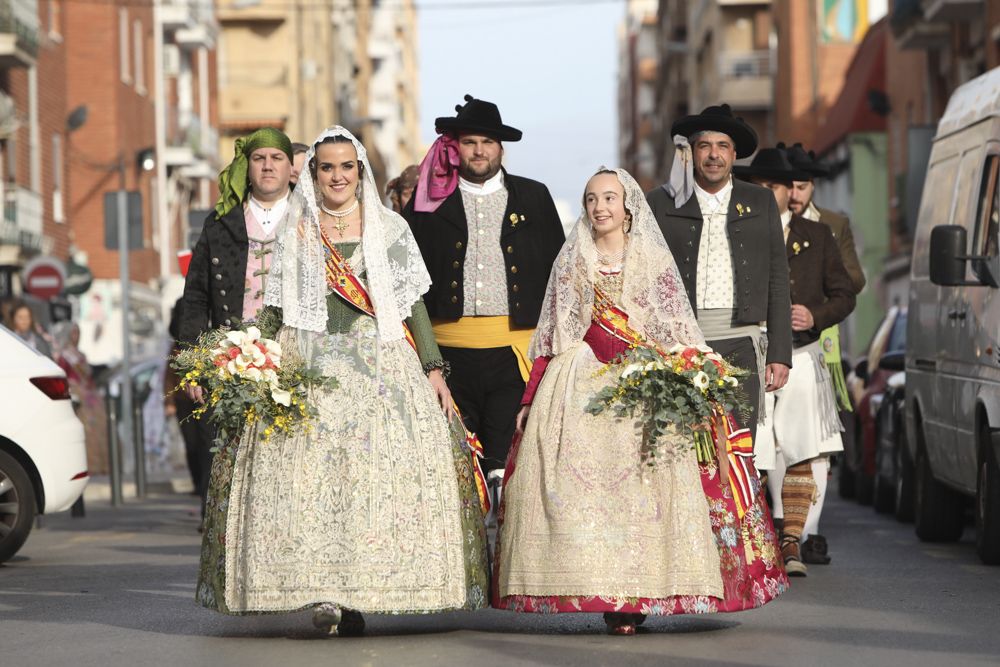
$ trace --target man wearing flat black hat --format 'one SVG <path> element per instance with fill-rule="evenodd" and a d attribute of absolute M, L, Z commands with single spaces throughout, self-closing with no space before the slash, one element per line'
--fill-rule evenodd
<path fill-rule="evenodd" d="M 750 166 L 735 168 L 733 174 L 773 191 L 785 238 L 789 274 L 793 344 L 792 366 L 786 386 L 766 398 L 767 424 L 759 430 L 754 449 L 756 467 L 767 472 L 774 516 L 782 527 L 782 552 L 789 575 L 805 576 L 806 570 L 800 549 L 803 539 L 816 532 L 825 494 L 829 455 L 843 449 L 833 381 L 826 365 L 820 338 L 820 331 L 837 324 L 849 315 L 855 304 L 855 291 L 829 227 L 792 213 L 789 206 L 793 182 L 809 175 L 792 166 L 783 147 L 759 150 Z M 810 562 L 828 562 L 824 539 L 821 554 L 812 554 L 814 543 L 809 542 Z"/>
<path fill-rule="evenodd" d="M 504 141 L 520 141 L 522 132 L 503 123 L 496 104 L 466 96 L 455 117 L 439 117 L 435 122 L 439 136 L 421 164 L 414 195 L 402 213 L 410 225 L 433 281 L 424 298 L 442 354 L 451 367 L 449 386 L 469 430 L 476 432 L 484 446 L 484 470 L 503 469 L 515 429 L 515 419 L 530 371 L 527 348 L 538 319 L 551 266 L 565 239 L 560 220 L 549 190 L 537 181 L 509 174 L 501 165 Z"/>
<path fill-rule="evenodd" d="M 788 270 L 777 204 L 771 191 L 743 181 L 733 181 L 731 174 L 734 160 L 752 155 L 758 143 L 755 131 L 724 104 L 674 122 L 672 129 L 676 151 L 669 182 L 647 194 L 647 199 L 677 263 L 692 306 L 709 345 L 737 365 L 752 372 L 744 384 L 752 410 L 745 425 L 755 432 L 762 412 L 763 389 L 771 392 L 785 385 L 792 354 Z M 765 341 L 759 325 L 765 322 L 768 334 Z"/>

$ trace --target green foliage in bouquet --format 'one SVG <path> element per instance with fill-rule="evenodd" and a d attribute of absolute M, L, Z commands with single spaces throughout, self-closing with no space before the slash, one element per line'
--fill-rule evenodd
<path fill-rule="evenodd" d="M 660 440 L 673 429 L 688 443 L 693 441 L 699 462 L 711 462 L 714 452 L 711 430 L 712 419 L 722 413 L 747 411 L 746 399 L 738 380 L 749 373 L 731 365 L 708 347 L 687 347 L 678 345 L 663 353 L 650 347 L 636 346 L 604 369 L 604 373 L 618 372 L 617 382 L 602 389 L 587 405 L 586 411 L 595 415 L 610 410 L 619 418 L 627 416 L 638 419 L 638 424 L 643 430 L 643 454 L 645 461 L 651 465 L 668 454 Z"/>
<path fill-rule="evenodd" d="M 193 418 L 206 418 L 218 428 L 218 444 L 225 444 L 239 437 L 246 426 L 255 426 L 265 440 L 276 434 L 290 434 L 299 429 L 310 429 L 318 410 L 307 401 L 310 389 L 331 389 L 337 386 L 336 380 L 322 376 L 297 359 L 282 359 L 282 347 L 273 338 L 264 336 L 261 327 L 274 336 L 280 326 L 280 310 L 264 309 L 256 325 L 238 329 L 222 328 L 208 331 L 201 335 L 195 344 L 178 352 L 170 362 L 181 377 L 177 390 L 184 390 L 188 387 L 201 387 L 206 401 L 193 412 Z"/>

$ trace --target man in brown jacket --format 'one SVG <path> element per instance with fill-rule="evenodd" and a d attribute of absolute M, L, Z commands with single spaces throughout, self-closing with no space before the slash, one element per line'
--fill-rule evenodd
<path fill-rule="evenodd" d="M 805 175 L 793 167 L 783 149 L 770 148 L 759 151 L 749 167 L 735 167 L 734 174 L 771 190 L 775 197 L 785 237 L 789 276 L 793 346 L 792 366 L 786 386 L 767 399 L 767 427 L 759 430 L 755 446 L 755 463 L 759 469 L 767 470 L 774 517 L 782 522 L 782 550 L 788 574 L 803 576 L 807 573 L 800 554 L 800 543 L 808 536 L 810 550 L 823 539 L 817 532 L 826 486 L 829 454 L 843 449 L 832 380 L 825 363 L 820 341 L 821 332 L 845 319 L 855 306 L 855 290 L 830 229 L 793 213 L 789 208 L 792 183 Z"/>
<path fill-rule="evenodd" d="M 842 260 L 854 286 L 856 294 L 860 293 L 867 282 L 858 257 L 848 216 L 816 206 L 813 200 L 815 189 L 815 178 L 829 176 L 829 169 L 817 161 L 813 152 L 805 150 L 801 143 L 796 143 L 786 151 L 791 164 L 809 178 L 794 181 L 790 196 L 789 207 L 792 212 L 809 220 L 817 221 L 829 226 L 840 251 Z M 777 144 L 780 149 L 783 144 Z"/>

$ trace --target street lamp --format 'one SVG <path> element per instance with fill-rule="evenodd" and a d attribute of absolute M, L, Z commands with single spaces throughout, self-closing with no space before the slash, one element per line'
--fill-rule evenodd
<path fill-rule="evenodd" d="M 139 170 L 143 172 L 152 172 L 156 167 L 156 157 L 155 150 L 151 147 L 140 150 L 136 154 L 136 163 Z"/>

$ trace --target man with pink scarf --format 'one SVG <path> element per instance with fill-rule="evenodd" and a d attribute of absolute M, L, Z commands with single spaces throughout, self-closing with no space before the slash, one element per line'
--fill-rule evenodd
<path fill-rule="evenodd" d="M 503 468 L 514 432 L 514 421 L 530 370 L 527 348 L 539 316 L 551 266 L 564 241 L 562 225 L 548 189 L 537 181 L 509 174 L 502 166 L 503 141 L 520 141 L 522 132 L 503 123 L 497 105 L 466 95 L 465 104 L 456 106 L 457 116 L 436 118 L 438 137 L 421 164 L 418 182 L 413 197 L 403 212 L 413 232 L 433 282 L 424 298 L 442 354 L 452 370 L 448 383 L 468 428 L 478 434 L 484 446 L 483 468 L 487 471 Z"/>

